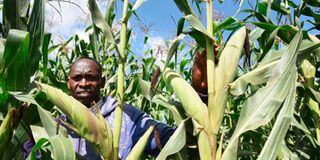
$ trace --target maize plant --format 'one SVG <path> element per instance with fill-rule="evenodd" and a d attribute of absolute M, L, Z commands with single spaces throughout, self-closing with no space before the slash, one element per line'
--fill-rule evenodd
<path fill-rule="evenodd" d="M 155 158 L 142 153 L 150 135 L 157 134 L 153 127 L 149 128 L 136 144 L 127 158 L 132 159 L 253 159 L 318 159 L 320 146 L 320 95 L 319 90 L 320 43 L 319 36 L 312 33 L 319 33 L 319 2 L 308 0 L 284 0 L 234 1 L 233 5 L 239 5 L 233 16 L 220 19 L 213 14 L 218 5 L 228 2 L 209 0 L 205 1 L 173 0 L 182 16 L 177 24 L 176 37 L 172 40 L 166 40 L 167 61 L 157 63 L 156 51 L 147 48 L 149 34 L 145 32 L 143 44 L 142 59 L 134 51 L 131 33 L 136 31 L 128 25 L 135 20 L 131 16 L 140 16 L 136 12 L 143 0 L 123 1 L 109 0 L 106 5 L 105 14 L 101 13 L 96 0 L 87 0 L 92 22 L 83 32 L 88 32 L 89 42 L 82 40 L 79 35 L 74 35 L 59 45 L 52 42 L 50 33 L 44 33 L 45 13 L 45 1 L 39 0 L 30 1 L 24 0 L 3 0 L 2 5 L 2 14 L 0 51 L 0 159 L 23 159 L 21 147 L 28 141 L 35 142 L 28 159 L 36 159 L 40 154 L 42 159 L 77 159 L 72 140 L 66 136 L 72 130 L 88 141 L 103 159 L 118 159 L 119 138 L 123 107 L 126 102 L 150 114 L 153 118 L 171 125 L 177 129 Z M 100 96 L 108 95 L 117 97 L 115 129 L 113 134 L 101 114 L 94 114 L 79 102 L 68 95 L 67 81 L 71 63 L 78 58 L 84 56 L 91 57 L 100 62 L 107 80 Z M 193 83 L 193 75 L 200 71 L 199 79 L 204 83 L 196 87 Z M 73 124 L 57 120 L 60 114 L 64 114 Z M 116 16 L 117 5 L 122 5 L 122 15 Z M 121 29 L 116 32 L 113 28 L 117 20 L 121 25 Z M 53 52 L 55 57 L 48 58 Z"/>

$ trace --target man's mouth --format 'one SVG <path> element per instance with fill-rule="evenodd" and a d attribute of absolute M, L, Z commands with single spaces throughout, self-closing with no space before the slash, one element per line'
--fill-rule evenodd
<path fill-rule="evenodd" d="M 92 93 L 89 91 L 79 91 L 81 92 L 76 92 L 77 97 L 89 97 Z"/>

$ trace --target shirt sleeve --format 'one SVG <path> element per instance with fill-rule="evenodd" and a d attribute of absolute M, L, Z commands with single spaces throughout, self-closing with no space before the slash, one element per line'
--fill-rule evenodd
<path fill-rule="evenodd" d="M 132 129 L 132 138 L 133 146 L 136 144 L 139 139 L 147 130 L 150 126 L 155 126 L 155 131 L 151 134 L 147 144 L 145 148 L 145 153 L 155 156 L 159 154 L 160 150 L 166 143 L 175 130 L 167 125 L 163 123 L 157 121 L 153 119 L 148 115 L 144 112 L 130 105 L 126 105 L 124 112 L 129 116 L 132 121 L 134 125 Z M 156 139 L 155 137 L 156 134 Z"/>

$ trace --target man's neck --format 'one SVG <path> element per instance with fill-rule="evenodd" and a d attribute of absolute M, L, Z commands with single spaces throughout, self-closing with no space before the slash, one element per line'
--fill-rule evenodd
<path fill-rule="evenodd" d="M 102 106 L 103 103 L 102 100 L 101 98 L 97 103 L 94 101 L 91 103 L 90 107 L 87 108 L 93 112 L 93 113 L 98 114 L 96 113 L 100 112 L 100 110 Z"/>

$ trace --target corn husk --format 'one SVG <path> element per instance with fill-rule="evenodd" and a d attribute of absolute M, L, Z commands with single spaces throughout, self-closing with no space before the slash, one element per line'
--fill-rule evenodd
<path fill-rule="evenodd" d="M 88 108 L 72 97 L 66 94 L 60 90 L 48 85 L 36 82 L 37 86 L 46 93 L 50 101 L 53 103 L 64 113 L 77 129 L 79 134 L 83 137 L 94 147 L 97 152 L 99 152 L 104 159 L 113 159 L 112 138 L 112 133 L 110 128 L 106 121 L 100 113 L 97 115 L 93 114 Z"/>

